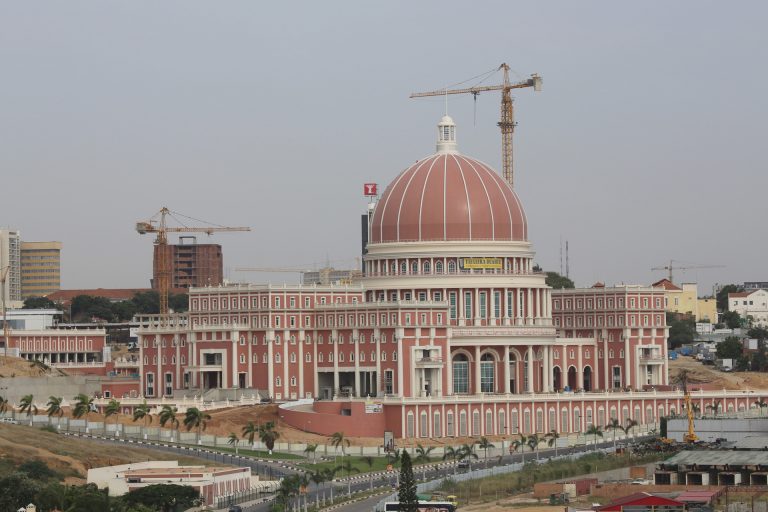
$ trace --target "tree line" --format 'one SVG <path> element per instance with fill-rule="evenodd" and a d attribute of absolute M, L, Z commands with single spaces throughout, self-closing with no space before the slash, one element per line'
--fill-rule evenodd
<path fill-rule="evenodd" d="M 137 314 L 159 314 L 159 294 L 155 291 L 147 291 L 145 292 L 138 292 L 129 300 L 114 302 L 106 298 L 88 295 L 78 295 L 72 299 L 70 307 L 64 309 L 65 320 L 71 322 L 89 322 L 93 319 L 98 319 L 110 322 L 130 321 Z M 31 297 L 24 301 L 23 309 L 60 309 L 60 305 L 45 297 Z M 188 294 L 169 294 L 169 308 L 176 312 L 184 312 L 188 310 Z"/>

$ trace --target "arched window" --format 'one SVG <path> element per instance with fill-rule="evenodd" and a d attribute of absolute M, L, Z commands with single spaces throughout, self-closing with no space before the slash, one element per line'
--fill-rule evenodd
<path fill-rule="evenodd" d="M 415 437 L 414 429 L 415 425 L 414 426 L 415 421 L 413 412 L 409 411 L 407 415 L 406 428 L 406 433 L 407 437 L 411 438 Z"/>
<path fill-rule="evenodd" d="M 466 411 L 462 410 L 459 415 L 459 437 L 467 437 L 467 415 Z"/>
<path fill-rule="evenodd" d="M 480 372 L 481 370 L 481 392 L 487 393 L 491 393 L 495 392 L 495 360 L 492 354 L 486 353 L 481 356 Z"/>
<path fill-rule="evenodd" d="M 444 273 L 443 272 L 443 265 L 442 261 L 439 261 L 435 262 L 435 273 L 440 274 Z"/>
<path fill-rule="evenodd" d="M 432 436 L 436 438 L 442 437 L 441 421 L 440 414 L 437 410 L 434 414 L 433 423 L 433 431 Z"/>
<path fill-rule="evenodd" d="M 460 353 L 455 355 L 453 358 L 453 393 L 458 394 L 469 394 L 469 362 L 468 357 L 464 354 Z"/>
<path fill-rule="evenodd" d="M 418 263 L 417 261 L 413 261 L 411 265 L 411 273 L 414 274 L 418 274 Z"/>
<path fill-rule="evenodd" d="M 451 260 L 448 263 L 448 273 L 452 273 L 451 274 L 456 272 L 456 265 L 455 261 Z"/>
<path fill-rule="evenodd" d="M 423 272 L 424 274 L 428 274 L 431 273 L 431 266 L 430 261 L 425 261 L 423 264 Z"/>
<path fill-rule="evenodd" d="M 406 274 L 407 272 L 407 265 L 405 261 L 402 261 L 400 267 L 400 273 L 402 274 Z"/>
<path fill-rule="evenodd" d="M 498 431 L 499 435 L 507 435 L 506 415 L 504 410 L 499 410 L 498 415 Z"/>
<path fill-rule="evenodd" d="M 485 419 L 485 435 L 494 435 L 493 420 L 493 413 L 491 409 L 487 409 Z"/>
<path fill-rule="evenodd" d="M 419 437 L 428 437 L 429 432 L 428 429 L 428 416 L 426 411 L 422 411 L 420 415 L 420 428 Z"/>
<path fill-rule="evenodd" d="M 454 415 L 452 411 L 448 411 L 446 414 L 446 435 L 452 438 L 455 434 L 454 423 Z"/>

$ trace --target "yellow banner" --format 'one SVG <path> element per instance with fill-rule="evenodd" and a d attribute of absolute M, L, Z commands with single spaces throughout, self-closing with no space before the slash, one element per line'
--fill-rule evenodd
<path fill-rule="evenodd" d="M 461 268 L 466 269 L 500 269 L 503 267 L 502 258 L 463 258 L 461 262 Z"/>

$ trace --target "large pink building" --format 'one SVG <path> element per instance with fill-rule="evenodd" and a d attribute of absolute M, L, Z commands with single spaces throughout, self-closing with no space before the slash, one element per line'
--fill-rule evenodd
<path fill-rule="evenodd" d="M 438 125 L 437 152 L 398 174 L 371 211 L 362 279 L 352 286 L 240 285 L 190 289 L 190 313 L 163 318 L 141 318 L 142 394 L 151 397 L 175 394 L 179 389 L 204 391 L 211 388 L 255 389 L 277 401 L 299 401 L 280 410 L 285 422 L 325 435 L 342 429 L 349 435 L 379 436 L 387 429 L 397 437 L 447 437 L 542 432 L 582 432 L 591 424 L 605 425 L 610 417 L 650 424 L 680 407 L 678 392 L 660 392 L 668 383 L 663 290 L 634 286 L 554 291 L 546 285 L 544 273 L 535 272 L 524 209 L 512 188 L 489 165 L 457 153 L 454 122 L 446 115 Z M 749 408 L 749 401 L 733 399 L 732 407 Z"/>

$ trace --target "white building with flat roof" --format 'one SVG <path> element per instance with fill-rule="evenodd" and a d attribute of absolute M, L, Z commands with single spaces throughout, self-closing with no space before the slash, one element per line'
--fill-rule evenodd
<path fill-rule="evenodd" d="M 729 311 L 735 311 L 744 319 L 751 317 L 752 324 L 763 327 L 768 326 L 768 290 L 762 289 L 758 289 L 753 291 L 730 293 L 728 295 L 728 307 Z"/>

